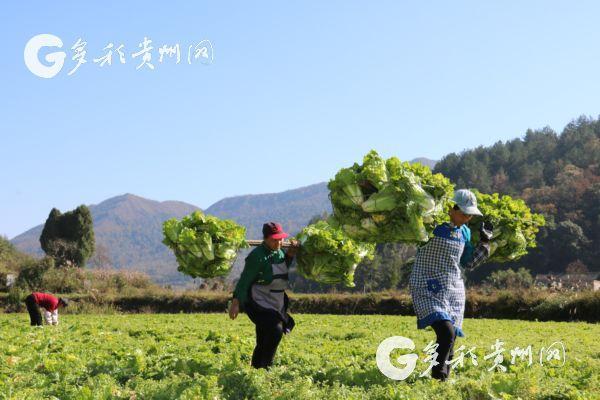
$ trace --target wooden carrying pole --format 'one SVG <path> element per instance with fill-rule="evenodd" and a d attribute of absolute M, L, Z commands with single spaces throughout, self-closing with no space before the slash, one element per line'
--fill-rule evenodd
<path fill-rule="evenodd" d="M 262 244 L 263 242 L 263 240 L 247 240 L 246 242 L 251 246 L 258 246 Z M 286 241 L 284 241 L 282 245 L 283 248 L 291 247 L 291 243 Z"/>

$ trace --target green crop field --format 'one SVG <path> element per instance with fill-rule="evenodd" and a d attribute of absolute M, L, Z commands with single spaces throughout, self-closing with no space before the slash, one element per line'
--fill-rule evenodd
<path fill-rule="evenodd" d="M 585 399 L 600 398 L 600 325 L 577 323 L 530 322 L 506 320 L 465 320 L 464 329 L 469 337 L 458 339 L 457 346 L 475 347 L 479 365 L 473 366 L 470 358 L 466 356 L 464 367 L 454 370 L 449 381 L 442 383 L 418 375 L 426 369 L 424 348 L 434 336 L 431 330 L 416 330 L 415 317 L 296 315 L 297 326 L 294 331 L 283 339 L 273 368 L 268 371 L 250 369 L 249 361 L 254 342 L 254 328 L 245 315 L 232 322 L 223 314 L 131 315 L 63 315 L 59 327 L 30 328 L 26 314 L 2 314 L 0 318 L 0 399 L 196 399 L 200 398 L 251 399 L 439 399 L 515 399 Z M 391 336 L 403 336 L 413 340 L 419 357 L 416 370 L 404 381 L 392 381 L 379 371 L 374 357 L 380 341 Z M 487 370 L 494 366 L 493 359 L 483 360 L 497 339 L 504 341 L 504 372 Z M 545 351 L 540 365 L 539 351 L 557 341 L 564 343 L 566 359 L 546 361 Z M 532 345 L 532 366 L 519 358 L 512 364 L 510 349 Z M 411 351 L 393 350 L 393 358 Z"/>

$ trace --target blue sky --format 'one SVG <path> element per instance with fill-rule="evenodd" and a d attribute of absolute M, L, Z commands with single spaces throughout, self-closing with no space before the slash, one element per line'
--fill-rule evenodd
<path fill-rule="evenodd" d="M 327 180 L 340 168 L 360 159 L 372 147 L 384 155 L 410 159 L 420 156 L 438 159 L 447 153 L 519 137 L 529 128 L 551 127 L 559 131 L 575 116 L 600 114 L 600 31 L 597 27 L 600 2 L 378 2 L 356 1 L 257 2 L 195 2 L 105 1 L 92 5 L 88 2 L 12 2 L 0 11 L 0 30 L 4 49 L 0 62 L 0 180 L 0 234 L 12 237 L 44 221 L 53 206 L 65 211 L 81 204 L 93 204 L 126 192 L 157 200 L 182 200 L 205 208 L 220 198 L 242 194 L 276 192 Z M 25 67 L 23 49 L 32 36 L 48 32 L 61 38 L 68 56 L 63 70 L 53 79 L 38 78 Z M 208 65 L 167 62 L 158 65 L 158 46 L 179 43 L 184 48 L 205 38 L 212 42 L 215 62 Z M 110 41 L 125 44 L 127 63 L 101 68 L 92 62 Z M 129 57 L 145 36 L 153 40 L 155 69 L 135 69 L 139 59 Z M 79 37 L 87 42 L 87 61 L 71 77 L 66 74 L 74 65 L 70 48 Z"/>

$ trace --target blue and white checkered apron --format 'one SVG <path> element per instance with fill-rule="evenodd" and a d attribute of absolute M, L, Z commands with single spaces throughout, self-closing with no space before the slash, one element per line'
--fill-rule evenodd
<path fill-rule="evenodd" d="M 453 322 L 458 336 L 464 336 L 462 329 L 465 301 L 465 290 L 460 267 L 460 262 L 466 241 L 470 239 L 470 232 L 466 226 L 459 228 L 446 224 L 441 224 L 434 231 L 434 237 L 427 243 L 418 249 L 409 283 L 414 307 L 417 318 L 417 329 L 423 329 L 438 320 L 449 320 Z"/>

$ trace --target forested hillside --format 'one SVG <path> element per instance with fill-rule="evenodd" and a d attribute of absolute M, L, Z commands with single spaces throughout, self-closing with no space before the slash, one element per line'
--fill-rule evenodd
<path fill-rule="evenodd" d="M 549 128 L 527 131 L 523 137 L 506 142 L 498 142 L 490 147 L 480 147 L 457 154 L 453 153 L 446 156 L 436 165 L 435 172 L 442 172 L 460 187 L 476 188 L 487 193 L 497 192 L 521 198 L 536 212 L 543 213 L 548 223 L 539 233 L 539 247 L 522 259 L 504 267 L 524 266 L 535 272 L 563 272 L 569 267 L 574 270 L 600 271 L 600 120 L 581 117 L 566 126 L 560 134 Z"/>

